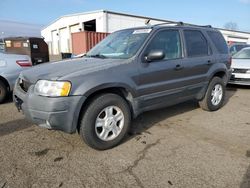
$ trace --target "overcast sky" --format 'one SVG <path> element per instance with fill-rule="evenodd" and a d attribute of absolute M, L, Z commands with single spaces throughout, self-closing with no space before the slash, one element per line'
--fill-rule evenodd
<path fill-rule="evenodd" d="M 250 31 L 250 0 L 212 0 L 208 1 L 196 0 L 142 0 L 121 0 L 123 1 L 115 0 L 0 0 L 0 5 L 1 9 L 0 14 L 0 20 L 11 20 L 32 23 L 42 25 L 47 25 L 54 20 L 62 15 L 95 10 L 104 9 L 114 11 L 151 17 L 176 21 L 180 21 L 192 23 L 194 24 L 211 25 L 215 27 L 223 27 L 228 22 L 233 22 L 237 23 L 240 30 L 246 31 Z"/>

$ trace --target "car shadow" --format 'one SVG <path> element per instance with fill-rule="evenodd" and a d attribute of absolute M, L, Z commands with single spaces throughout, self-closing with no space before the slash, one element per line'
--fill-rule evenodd
<path fill-rule="evenodd" d="M 238 85 L 228 84 L 226 90 L 227 88 L 227 95 L 225 99 L 225 105 L 228 101 L 229 103 L 230 98 L 235 94 L 235 91 L 236 93 L 238 89 L 245 90 L 250 90 L 250 86 L 244 85 Z"/>
<path fill-rule="evenodd" d="M 149 133 L 147 130 L 156 124 L 162 121 L 171 117 L 185 113 L 189 111 L 195 110 L 195 109 L 199 108 L 198 103 L 195 101 L 189 101 L 182 103 L 169 107 L 151 111 L 147 112 L 144 113 L 140 115 L 134 120 L 133 120 L 130 131 L 130 135 L 136 135 L 140 134 L 144 132 Z"/>
<path fill-rule="evenodd" d="M 247 170 L 243 178 L 241 183 L 240 188 L 250 188 L 250 165 L 249 165 Z M 248 157 L 249 159 L 250 155 L 250 151 L 249 149 L 246 153 L 246 157 Z"/>
<path fill-rule="evenodd" d="M 198 102 L 195 100 L 192 100 L 172 106 L 156 110 L 145 112 L 137 117 L 136 119 L 132 120 L 132 123 L 128 136 L 125 138 L 123 143 L 128 141 L 128 140 L 132 139 L 138 135 L 145 133 L 152 134 L 147 130 L 150 128 L 160 122 L 171 117 L 172 117 L 194 110 L 198 108 L 200 108 Z M 227 104 L 230 100 L 230 98 L 234 96 L 237 90 L 237 88 L 226 87 L 226 91 L 227 90 L 224 103 L 223 106 Z"/>
<path fill-rule="evenodd" d="M 227 85 L 226 89 L 226 93 L 225 100 L 223 105 L 226 105 L 229 101 L 231 98 L 231 96 L 232 98 L 237 91 L 239 89 L 234 85 Z"/>
<path fill-rule="evenodd" d="M 250 89 L 250 85 L 239 85 L 229 84 L 228 83 L 227 88 L 243 89 Z"/>
<path fill-rule="evenodd" d="M 20 131 L 24 129 L 28 128 L 32 126 L 32 123 L 31 123 L 24 119 L 18 119 L 13 121 L 12 121 L 1 124 L 0 125 L 0 137 L 3 136 L 10 134 L 14 132 Z"/>

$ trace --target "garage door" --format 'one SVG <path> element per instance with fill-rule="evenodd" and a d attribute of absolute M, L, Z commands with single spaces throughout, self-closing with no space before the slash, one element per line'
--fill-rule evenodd
<path fill-rule="evenodd" d="M 58 48 L 58 40 L 57 31 L 55 30 L 51 32 L 52 38 L 52 53 L 53 55 L 57 55 L 59 53 Z"/>
<path fill-rule="evenodd" d="M 79 28 L 80 28 L 79 24 L 74 25 L 70 26 L 70 33 L 75 33 L 80 31 Z"/>
<path fill-rule="evenodd" d="M 60 52 L 65 53 L 65 52 L 69 52 L 69 34 L 67 30 L 67 28 L 62 28 L 64 29 L 60 29 L 59 32 L 59 39 L 60 43 L 59 41 L 60 47 Z"/>

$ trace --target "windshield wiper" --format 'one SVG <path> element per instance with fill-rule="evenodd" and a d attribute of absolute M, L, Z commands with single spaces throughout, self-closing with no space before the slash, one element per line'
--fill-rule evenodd
<path fill-rule="evenodd" d="M 99 58 L 103 59 L 106 58 L 107 58 L 107 57 L 101 54 L 87 55 L 86 53 L 86 57 Z"/>

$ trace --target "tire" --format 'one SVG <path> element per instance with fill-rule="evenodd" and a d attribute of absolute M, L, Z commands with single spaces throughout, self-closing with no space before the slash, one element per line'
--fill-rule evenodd
<path fill-rule="evenodd" d="M 200 107 L 204 110 L 209 111 L 215 111 L 221 108 L 224 102 L 225 96 L 225 85 L 223 81 L 220 77 L 214 77 L 210 82 L 208 87 L 204 98 L 200 101 L 199 102 Z M 213 93 L 216 93 L 216 95 L 213 95 Z"/>
<path fill-rule="evenodd" d="M 0 104 L 3 103 L 6 98 L 8 91 L 6 86 L 0 79 Z"/>
<path fill-rule="evenodd" d="M 126 101 L 121 97 L 115 94 L 101 94 L 93 99 L 84 111 L 81 117 L 80 128 L 80 134 L 84 142 L 89 146 L 93 148 L 98 150 L 102 150 L 109 149 L 114 147 L 120 143 L 127 133 L 130 123 L 131 118 L 131 114 L 130 109 Z"/>

